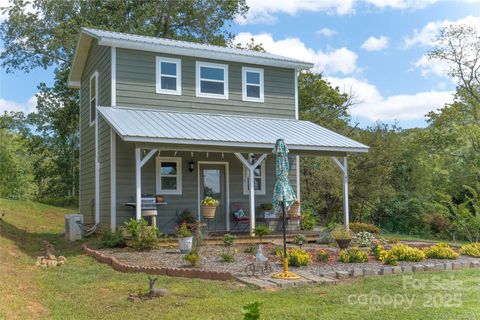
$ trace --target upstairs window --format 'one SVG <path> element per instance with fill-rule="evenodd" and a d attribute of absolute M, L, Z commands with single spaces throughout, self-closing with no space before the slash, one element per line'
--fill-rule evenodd
<path fill-rule="evenodd" d="M 181 95 L 181 60 L 177 59 L 168 58 L 162 57 L 156 57 L 156 73 L 157 77 L 156 82 L 156 92 L 163 94 L 168 94 Z"/>
<path fill-rule="evenodd" d="M 90 86 L 89 105 L 90 121 L 90 125 L 94 124 L 96 120 L 96 114 L 98 103 L 98 72 L 95 72 L 91 75 L 90 80 Z"/>
<path fill-rule="evenodd" d="M 228 99 L 228 65 L 220 64 L 197 62 L 196 65 L 196 93 L 198 97 L 206 97 L 215 98 Z"/>
<path fill-rule="evenodd" d="M 156 169 L 157 173 L 156 182 L 156 194 L 163 194 L 178 195 L 182 194 L 182 163 L 181 158 L 177 157 L 156 157 Z"/>
<path fill-rule="evenodd" d="M 242 69 L 242 97 L 244 101 L 249 101 L 264 102 L 264 74 L 263 69 L 244 67 Z"/>

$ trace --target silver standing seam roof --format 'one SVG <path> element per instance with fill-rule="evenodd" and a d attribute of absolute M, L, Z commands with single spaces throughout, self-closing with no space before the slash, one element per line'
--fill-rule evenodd
<path fill-rule="evenodd" d="M 182 112 L 173 112 L 151 109 L 120 107 L 97 107 L 100 114 L 125 141 L 191 145 L 216 146 L 247 148 L 272 148 L 278 138 L 284 139 L 289 149 L 300 151 L 357 152 L 367 152 L 369 147 L 311 122 L 307 121 L 273 118 Z"/>

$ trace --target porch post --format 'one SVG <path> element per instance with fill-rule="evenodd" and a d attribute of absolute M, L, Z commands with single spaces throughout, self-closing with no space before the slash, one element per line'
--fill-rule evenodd
<path fill-rule="evenodd" d="M 136 215 L 136 219 L 139 220 L 141 219 L 141 149 L 137 147 L 136 149 L 135 147 L 135 166 L 136 188 L 136 198 L 135 203 L 136 201 L 135 211 Z"/>
<path fill-rule="evenodd" d="M 344 224 L 347 229 L 349 228 L 349 201 L 348 180 L 348 166 L 347 157 L 343 157 L 343 163 L 339 161 L 336 157 L 331 158 L 333 159 L 338 166 L 343 175 L 343 181 L 342 185 L 343 193 L 343 208 L 344 220 Z"/>

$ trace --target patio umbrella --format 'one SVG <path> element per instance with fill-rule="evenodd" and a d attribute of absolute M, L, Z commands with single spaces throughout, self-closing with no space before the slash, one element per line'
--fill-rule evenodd
<path fill-rule="evenodd" d="M 288 149 L 283 139 L 278 139 L 273 151 L 276 155 L 276 173 L 277 179 L 274 190 L 273 199 L 273 207 L 276 214 L 282 214 L 283 228 L 283 240 L 284 250 L 283 271 L 272 275 L 273 278 L 288 279 L 296 279 L 301 278 L 297 275 L 288 271 L 288 263 L 286 245 L 286 212 L 290 210 L 296 199 L 294 192 L 289 182 L 288 175 L 290 168 L 288 158 Z"/>

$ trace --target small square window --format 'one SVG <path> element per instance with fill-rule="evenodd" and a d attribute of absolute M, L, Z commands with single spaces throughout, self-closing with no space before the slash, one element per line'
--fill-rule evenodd
<path fill-rule="evenodd" d="M 219 98 L 228 99 L 228 65 L 209 63 L 197 62 L 196 67 L 196 79 L 197 83 L 196 86 L 197 96 L 202 97 Z"/>
<path fill-rule="evenodd" d="M 263 69 L 254 68 L 246 67 L 242 67 L 242 97 L 244 101 L 248 101 L 263 102 L 264 100 L 264 73 Z"/>
<path fill-rule="evenodd" d="M 156 57 L 156 68 L 157 80 L 156 89 L 157 93 L 166 94 L 181 95 L 181 59 L 176 59 L 161 57 Z"/>
<path fill-rule="evenodd" d="M 182 194 L 182 191 L 181 158 L 165 157 L 157 157 L 156 162 L 157 171 L 156 178 L 156 186 L 157 194 Z"/>

